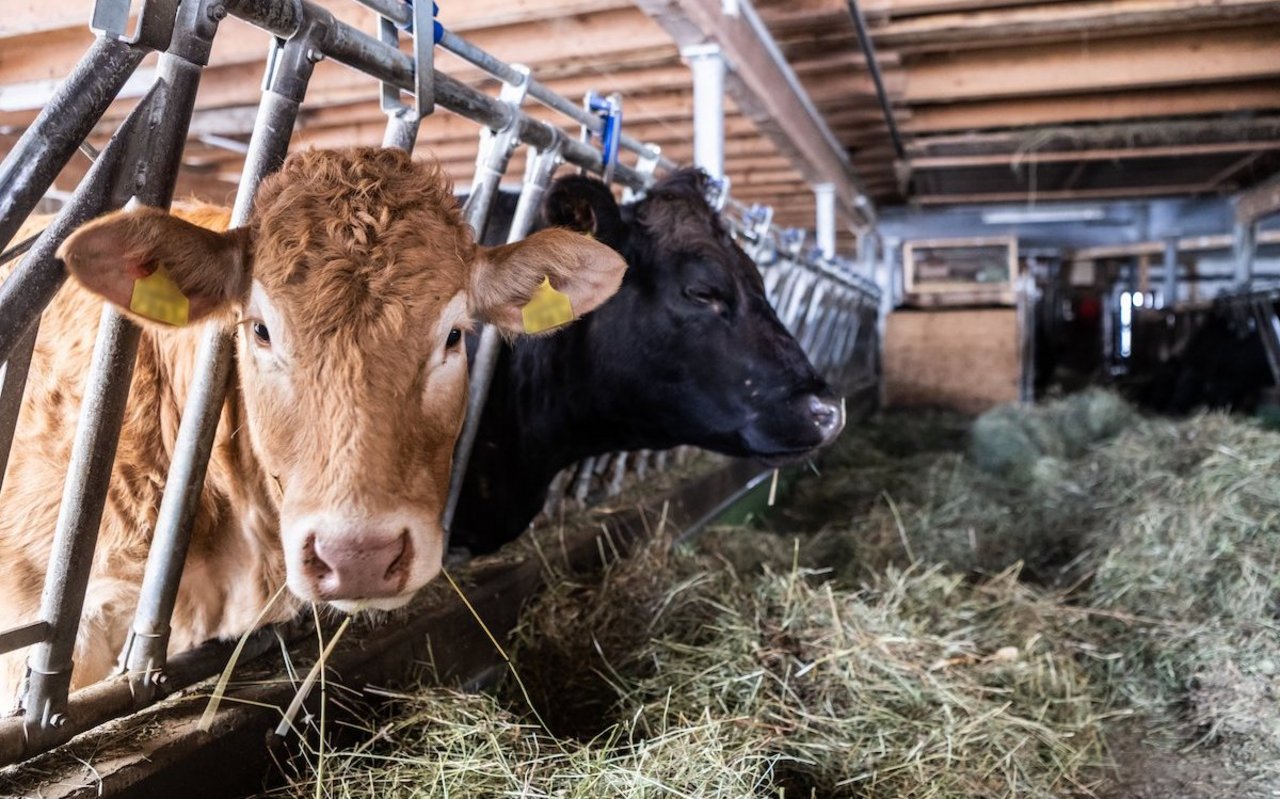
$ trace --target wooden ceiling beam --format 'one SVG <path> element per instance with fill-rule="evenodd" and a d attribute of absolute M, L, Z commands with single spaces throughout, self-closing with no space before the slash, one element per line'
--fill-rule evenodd
<path fill-rule="evenodd" d="M 903 118 L 900 127 L 907 134 L 981 129 L 1032 127 L 1053 124 L 1129 120 L 1222 114 L 1259 110 L 1280 110 L 1280 82 L 1271 80 L 1186 88 L 1128 91 L 1106 94 L 1088 92 L 1073 96 L 1046 98 L 991 100 L 943 105 L 915 105 L 910 110 L 910 116 Z"/>
<path fill-rule="evenodd" d="M 929 14 L 967 12 L 978 12 L 995 8 L 1018 6 L 1038 6 L 1053 3 L 1068 3 L 1074 0 L 860 0 L 860 4 L 868 18 L 896 18 Z"/>
<path fill-rule="evenodd" d="M 993 9 L 982 11 L 917 17 L 888 23 L 873 29 L 872 33 L 876 46 L 915 53 L 963 46 L 967 48 L 1034 41 L 1074 39 L 1087 34 L 1092 42 L 1097 38 L 1137 33 L 1149 37 L 1158 32 L 1253 22 L 1280 22 L 1280 7 L 1272 0 L 1127 0 L 1119 4 L 1112 0 L 1086 0 L 1082 2 Z"/>
<path fill-rule="evenodd" d="M 1204 34 L 1197 32 L 1160 37 L 1127 37 L 1094 41 L 1086 49 L 1075 43 L 1027 48 L 1007 48 L 972 51 L 925 59 L 909 67 L 902 98 L 907 104 L 940 103 L 1008 97 L 1036 97 L 1167 86 L 1183 86 L 1280 76 L 1280 26 L 1256 26 Z"/>
<path fill-rule="evenodd" d="M 1236 199 L 1236 215 L 1237 221 L 1243 224 L 1251 224 L 1264 217 L 1280 213 L 1280 176 L 1275 176 L 1242 194 Z"/>
<path fill-rule="evenodd" d="M 1200 156 L 1239 153 L 1257 153 L 1280 150 L 1280 140 L 1263 141 L 1241 141 L 1126 148 L 1111 148 L 1070 151 L 1028 151 L 967 155 L 924 156 L 909 159 L 909 164 L 913 171 L 938 170 L 977 167 L 1008 167 L 1014 165 L 1027 165 L 1084 161 L 1109 161 Z"/>
<path fill-rule="evenodd" d="M 1155 185 L 1066 190 L 1007 192 L 981 192 L 936 194 L 917 194 L 911 201 L 923 205 L 960 205 L 990 203 L 1008 203 L 1074 201 L 1166 196 L 1190 196 L 1212 193 L 1216 188 L 1206 183 Z"/>
<path fill-rule="evenodd" d="M 874 221 L 874 211 L 862 188 L 847 155 L 817 111 L 748 0 L 738 0 L 737 16 L 725 15 L 721 0 L 637 0 L 637 5 L 666 30 L 681 47 L 717 43 L 729 64 L 725 82 L 737 105 L 785 153 L 794 159 L 797 167 L 812 183 L 834 183 L 838 205 L 851 217 Z"/>

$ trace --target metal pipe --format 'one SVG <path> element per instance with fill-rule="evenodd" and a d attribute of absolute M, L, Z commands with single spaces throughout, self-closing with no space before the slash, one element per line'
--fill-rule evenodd
<path fill-rule="evenodd" d="M 1234 280 L 1238 289 L 1245 289 L 1252 282 L 1254 262 L 1256 251 L 1257 223 L 1236 222 L 1233 231 Z"/>
<path fill-rule="evenodd" d="M 906 156 L 900 133 L 896 123 L 891 104 L 878 63 L 874 45 L 868 30 L 865 19 L 856 0 L 848 0 L 847 4 L 865 60 L 868 72 L 871 76 L 896 156 L 901 161 L 906 161 Z"/>
<path fill-rule="evenodd" d="M 43 640 L 47 637 L 50 630 L 49 623 L 42 621 L 35 621 L 0 633 L 0 653 L 10 652 L 30 646 Z"/>
<path fill-rule="evenodd" d="M 440 42 L 441 47 L 504 82 L 512 82 L 516 77 L 511 67 L 489 53 L 451 32 L 445 29 Z M 600 118 L 551 90 L 535 78 L 529 81 L 529 96 L 546 106 L 589 128 L 595 134 L 602 133 L 603 123 Z M 662 156 L 657 148 L 639 141 L 624 133 L 619 139 L 620 147 L 637 154 L 641 158 L 652 159 L 664 169 L 670 171 L 677 168 L 678 164 Z"/>
<path fill-rule="evenodd" d="M 1176 306 L 1177 300 L 1178 243 L 1178 235 L 1166 237 L 1164 253 L 1162 291 L 1164 298 L 1164 307 L 1170 309 Z"/>
<path fill-rule="evenodd" d="M 160 85 L 155 83 L 126 118 L 80 183 L 70 201 L 62 207 L 52 222 L 39 236 L 27 256 L 0 285 L 0 358 L 8 358 L 16 345 L 23 339 L 66 279 L 65 267 L 53 256 L 62 241 L 82 224 L 100 215 L 110 207 L 123 204 L 124 198 L 114 195 L 123 180 L 124 165 L 129 145 L 142 133 Z"/>
<path fill-rule="evenodd" d="M 64 739 L 59 729 L 65 725 L 65 713 L 80 619 L 130 386 L 140 330 L 110 306 L 104 308 L 72 451 L 41 606 L 41 618 L 50 624 L 50 638 L 32 648 L 28 661 L 28 686 L 24 698 L 24 722 L 29 747 L 43 748 Z M 121 173 L 124 193 L 135 194 L 144 205 L 169 206 L 199 80 L 200 66 L 181 57 L 171 56 L 160 59 L 154 93 L 139 107 L 145 111 L 138 135 L 128 138 Z"/>
<path fill-rule="evenodd" d="M 40 617 L 50 625 L 50 637 L 32 648 L 28 661 L 27 687 L 23 703 L 28 748 L 41 748 L 59 741 L 57 730 L 66 723 L 65 711 L 77 633 L 129 388 L 140 330 L 109 305 L 103 311 L 88 381 L 83 398 L 41 603 Z"/>
<path fill-rule="evenodd" d="M 134 689 L 135 702 L 142 704 L 151 701 L 162 686 L 173 612 L 206 473 L 228 387 L 236 340 L 233 329 L 214 324 L 206 326 L 197 354 L 197 362 L 177 436 L 144 575 L 133 626 L 122 659 Z M 311 27 L 299 37 L 286 41 L 274 58 L 269 58 L 265 83 L 231 219 L 231 227 L 242 227 L 249 222 L 258 185 L 265 176 L 277 170 L 286 156 L 293 127 L 315 62 L 308 54 L 319 31 Z"/>
<path fill-rule="evenodd" d="M 835 185 L 831 183 L 823 183 L 812 186 L 815 199 L 816 212 L 815 225 L 816 240 L 824 258 L 831 259 L 835 257 L 836 245 Z"/>
<path fill-rule="evenodd" d="M 725 62 L 720 47 L 714 44 L 704 44 L 682 49 L 682 54 L 690 66 L 693 76 L 694 99 L 694 162 L 715 179 L 724 177 L 724 94 Z"/>
<path fill-rule="evenodd" d="M 447 538 L 456 514 L 470 459 L 501 349 L 501 335 L 493 325 L 486 325 L 482 330 L 470 371 L 467 408 L 463 428 L 456 443 L 449 493 L 442 519 Z M 527 236 L 556 169 L 561 162 L 561 154 L 566 138 L 559 130 L 547 125 L 552 145 L 531 155 L 527 160 L 525 177 L 507 238 L 509 244 Z M 476 183 L 468 200 L 468 211 L 478 191 L 485 188 Z M 505 173 L 505 161 L 500 165 Z"/>
<path fill-rule="evenodd" d="M 344 23 L 332 20 L 332 15 L 309 0 L 297 0 L 290 7 L 299 9 L 298 13 L 267 13 L 273 9 L 265 0 L 226 0 L 226 6 L 233 15 L 282 37 L 288 37 L 298 25 L 308 20 L 322 20 L 328 33 L 317 43 L 316 55 L 326 55 L 345 65 L 408 91 L 415 88 L 413 58 L 384 45 L 375 38 Z M 513 113 L 498 99 L 479 92 L 437 70 L 434 77 L 436 102 L 451 111 L 494 130 L 505 128 Z M 604 172 L 600 153 L 586 144 L 569 140 L 564 143 L 563 154 L 566 161 L 598 174 Z M 517 111 L 520 140 L 541 149 L 551 145 L 551 136 L 546 125 Z M 650 181 L 625 164 L 617 164 L 614 171 L 615 183 L 643 189 Z"/>
<path fill-rule="evenodd" d="M 81 59 L 74 70 L 23 134 L 0 166 L 0 249 L 7 245 L 83 140 L 90 132 L 149 50 L 113 39 L 99 37 Z"/>
<path fill-rule="evenodd" d="M 3 482 L 22 405 L 22 401 L 32 356 L 38 332 L 38 324 L 33 326 L 15 348 L 5 363 L 0 366 L 0 488 L 4 487 Z"/>

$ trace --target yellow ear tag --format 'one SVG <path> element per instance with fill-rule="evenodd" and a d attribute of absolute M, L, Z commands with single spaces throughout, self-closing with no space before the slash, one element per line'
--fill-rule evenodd
<path fill-rule="evenodd" d="M 189 318 L 189 301 L 176 284 L 168 275 L 162 264 L 150 275 L 135 281 L 129 306 L 132 311 L 140 315 L 159 322 L 177 326 L 186 325 Z"/>
<path fill-rule="evenodd" d="M 551 284 L 547 276 L 535 291 L 532 298 L 522 309 L 523 326 L 526 333 L 535 334 L 554 329 L 573 321 L 574 315 L 570 299 L 567 295 L 555 289 Z"/>

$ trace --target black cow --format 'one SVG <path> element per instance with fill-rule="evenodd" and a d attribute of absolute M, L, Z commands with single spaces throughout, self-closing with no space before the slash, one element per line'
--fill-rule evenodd
<path fill-rule="evenodd" d="M 757 268 L 735 243 L 705 198 L 708 177 L 701 170 L 683 169 L 659 181 L 640 202 L 619 207 L 603 182 L 584 176 L 565 176 L 550 186 L 536 226 L 567 226 L 590 234 L 624 254 L 629 267 L 619 292 L 602 307 L 554 336 L 523 338 L 503 346 L 453 526 L 451 544 L 486 553 L 519 536 L 542 507 L 549 483 L 560 470 L 583 458 L 619 450 L 662 449 L 688 444 L 731 455 L 782 461 L 800 457 L 832 441 L 844 426 L 842 407 L 768 304 Z M 486 240 L 503 240 L 515 197 L 504 193 L 488 227 Z"/>

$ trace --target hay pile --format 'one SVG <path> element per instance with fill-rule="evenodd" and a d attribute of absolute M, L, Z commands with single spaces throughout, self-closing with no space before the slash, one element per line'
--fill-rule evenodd
<path fill-rule="evenodd" d="M 892 418 L 847 435 L 764 525 L 775 530 L 734 528 L 712 531 L 691 551 L 672 551 L 660 542 L 600 576 L 564 579 L 525 612 L 514 655 L 535 713 L 516 684 L 503 685 L 495 700 L 426 689 L 406 700 L 363 746 L 326 756 L 319 793 L 347 798 L 393 795 L 954 797 L 989 796 L 1275 796 L 1280 786 L 1280 436 L 1222 416 L 1201 416 L 1178 424 L 1140 418 L 1111 397 L 1097 395 L 1030 411 L 1001 410 L 976 424 L 946 414 Z M 992 423 L 1016 427 L 1058 471 L 1055 479 L 1028 479 L 980 441 Z M 304 779 L 290 791 L 314 796 L 318 785 Z M 1139 780 L 1118 788 L 1116 774 Z"/>

